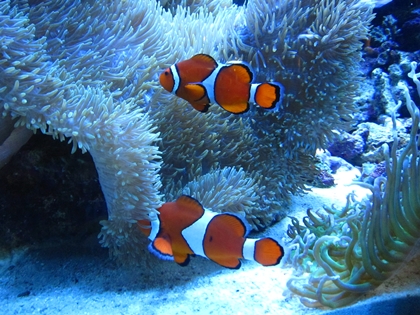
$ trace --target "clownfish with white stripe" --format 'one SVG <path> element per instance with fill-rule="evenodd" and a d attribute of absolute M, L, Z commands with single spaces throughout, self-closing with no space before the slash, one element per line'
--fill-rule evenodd
<path fill-rule="evenodd" d="M 275 240 L 271 238 L 252 239 L 246 237 L 248 231 L 247 222 L 235 214 L 225 213 L 218 213 L 207 210 L 196 200 L 189 196 L 183 195 L 174 202 L 167 202 L 158 209 L 159 213 L 158 217 L 152 220 L 141 220 L 137 222 L 140 230 L 152 241 L 148 247 L 150 251 L 161 259 L 172 260 L 182 266 L 186 266 L 189 262 L 191 256 L 197 255 L 205 257 L 224 267 L 238 269 L 241 265 L 240 259 L 253 260 L 264 266 L 273 266 L 279 263 L 284 254 L 282 246 Z"/>
<path fill-rule="evenodd" d="M 247 112 L 250 108 L 249 103 L 255 103 L 265 109 L 275 109 L 281 101 L 283 92 L 283 86 L 279 83 L 275 82 L 257 83 L 252 84 L 253 74 L 249 67 L 246 63 L 235 61 L 224 64 L 218 64 L 211 56 L 204 54 L 198 54 L 189 59 L 175 64 L 168 68 L 160 75 L 159 80 L 164 89 L 187 101 L 197 110 L 203 112 L 207 112 L 211 102 L 219 105 L 228 112 L 235 114 L 239 114 Z"/>

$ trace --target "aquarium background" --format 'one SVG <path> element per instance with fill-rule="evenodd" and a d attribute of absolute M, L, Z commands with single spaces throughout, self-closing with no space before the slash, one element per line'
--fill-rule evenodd
<path fill-rule="evenodd" d="M 412 61 L 419 61 L 419 4 L 415 1 L 394 1 L 380 8 L 362 1 L 312 1 L 292 2 L 274 1 L 241 3 L 228 1 L 189 1 L 176 10 L 176 1 L 108 1 L 110 7 L 103 11 L 92 1 L 0 1 L 1 73 L 0 98 L 4 123 L 0 130 L 2 166 L 0 170 L 0 207 L 1 297 L 5 313 L 88 313 L 167 314 L 227 312 L 238 314 L 287 312 L 291 314 L 335 312 L 345 315 L 346 309 L 330 310 L 345 305 L 374 313 L 379 307 L 390 314 L 408 314 L 407 305 L 418 302 L 418 253 L 404 249 L 408 259 L 383 272 L 388 282 L 361 280 L 373 286 L 354 295 L 346 293 L 347 303 L 307 305 L 319 299 L 303 291 L 291 292 L 289 280 L 296 277 L 308 278 L 315 260 L 296 251 L 296 226 L 306 228 L 303 217 L 326 206 L 341 210 L 346 204 L 348 194 L 358 188 L 345 186 L 355 175 L 367 185 L 372 185 L 377 177 L 388 178 L 382 145 L 397 143 L 395 161 L 410 140 L 413 118 L 406 106 L 408 99 L 401 84 L 407 88 L 409 99 L 420 105 L 416 84 L 409 76 Z M 252 235 L 275 237 L 291 250 L 281 266 L 266 269 L 247 261 L 239 271 L 228 270 L 198 256 L 185 268 L 156 258 L 147 251 L 148 242 L 136 229 L 132 221 L 156 210 L 164 202 L 173 200 L 183 192 L 208 202 L 204 205 L 216 211 L 236 212 L 246 217 L 253 229 Z M 213 104 L 209 116 L 196 112 L 186 103 L 166 94 L 157 82 L 157 76 L 164 68 L 198 52 L 210 53 L 221 62 L 239 58 L 250 64 L 260 80 L 277 80 L 285 86 L 287 95 L 280 113 L 269 113 L 253 110 L 242 116 L 229 115 Z M 321 9 L 330 6 L 332 12 L 347 12 L 349 21 L 336 37 L 348 40 L 342 47 L 331 46 L 318 48 L 311 41 L 314 35 L 291 12 L 295 4 L 314 25 Z M 399 101 L 397 135 L 393 131 L 392 116 Z M 316 56 L 330 53 L 327 65 Z M 276 36 L 286 41 L 284 48 L 281 41 L 273 45 Z M 352 14 L 358 10 L 363 13 L 356 20 Z M 164 36 L 171 28 L 175 29 L 169 39 Z M 294 26 L 286 32 L 283 23 Z M 356 192 L 361 199 L 367 191 Z M 296 217 L 299 222 L 294 224 L 290 217 Z M 319 11 L 307 9 L 316 5 Z"/>

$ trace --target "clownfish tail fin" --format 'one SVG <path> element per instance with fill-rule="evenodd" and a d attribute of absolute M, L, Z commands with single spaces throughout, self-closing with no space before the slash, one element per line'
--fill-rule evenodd
<path fill-rule="evenodd" d="M 251 86 L 250 101 L 254 102 L 261 107 L 265 109 L 278 109 L 280 103 L 283 97 L 284 92 L 284 88 L 280 83 L 274 82 L 265 82 L 267 83 L 253 84 Z"/>
<path fill-rule="evenodd" d="M 255 244 L 254 253 L 254 260 L 264 266 L 271 266 L 279 264 L 280 260 L 284 255 L 284 249 L 277 241 L 269 237 L 257 240 L 256 240 Z"/>

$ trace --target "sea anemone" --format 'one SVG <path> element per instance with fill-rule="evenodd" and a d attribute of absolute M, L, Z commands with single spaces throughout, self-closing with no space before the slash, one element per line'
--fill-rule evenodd
<path fill-rule="evenodd" d="M 287 234 L 294 240 L 289 244 L 292 252 L 290 258 L 293 265 L 304 276 L 288 280 L 288 289 L 301 296 L 301 302 L 310 307 L 324 305 L 334 308 L 349 304 L 366 292 L 376 287 L 389 277 L 405 260 L 420 236 L 420 201 L 418 193 L 420 174 L 419 135 L 420 111 L 412 100 L 407 86 L 401 82 L 397 85 L 402 94 L 406 105 L 412 119 L 412 125 L 409 142 L 400 150 L 398 150 L 398 140 L 395 115 L 398 108 L 393 109 L 392 117 L 394 124 L 394 143 L 390 146 L 384 143 L 383 148 L 385 156 L 386 177 L 377 177 L 372 184 L 360 183 L 358 184 L 371 190 L 372 194 L 362 201 L 357 201 L 353 195 L 349 195 L 347 205 L 342 209 L 329 207 L 315 213 L 308 211 L 308 216 L 303 219 L 304 227 L 295 218 Z M 420 96 L 420 74 L 415 73 L 417 63 L 413 62 L 409 76 L 414 81 Z"/>

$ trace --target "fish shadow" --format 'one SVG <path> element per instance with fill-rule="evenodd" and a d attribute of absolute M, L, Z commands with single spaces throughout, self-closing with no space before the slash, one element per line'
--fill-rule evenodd
<path fill-rule="evenodd" d="M 171 290 L 176 287 L 181 287 L 187 285 L 198 278 L 205 278 L 211 275 L 227 272 L 237 272 L 222 267 L 202 257 L 192 257 L 188 266 L 182 267 L 172 261 L 161 260 L 154 256 L 146 250 L 137 266 L 133 265 L 122 265 L 109 257 L 108 249 L 100 247 L 96 240 L 87 246 L 81 243 L 50 244 L 29 249 L 0 273 L 0 281 L 2 288 L 0 292 L 0 299 L 48 294 L 49 291 L 57 294 L 72 290 L 72 292 L 79 291 L 84 294 L 99 294 L 110 291 L 118 293 L 125 292 L 136 292 L 144 290 Z"/>

